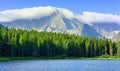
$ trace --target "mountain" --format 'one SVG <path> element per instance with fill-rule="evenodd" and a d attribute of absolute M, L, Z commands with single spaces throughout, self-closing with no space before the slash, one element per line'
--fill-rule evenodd
<path fill-rule="evenodd" d="M 120 31 L 117 35 L 112 38 L 112 40 L 116 42 L 120 41 Z"/>
<path fill-rule="evenodd" d="M 0 24 L 0 27 L 4 27 L 4 26 Z"/>
<path fill-rule="evenodd" d="M 120 30 L 120 24 L 116 23 L 106 23 L 102 22 L 100 23 L 93 23 L 93 27 L 95 28 L 98 33 L 99 31 L 99 35 L 100 33 L 101 35 L 106 37 L 107 38 L 112 38 L 116 35 L 118 34 L 115 32 Z"/>
<path fill-rule="evenodd" d="M 54 9 L 56 10 L 49 15 L 42 17 L 41 17 L 37 19 L 18 19 L 13 21 L 7 22 L 1 22 L 2 24 L 3 25 L 10 28 L 12 27 L 24 29 L 28 30 L 32 30 L 33 29 L 39 31 L 55 32 L 66 33 L 80 35 L 82 35 L 90 37 L 95 37 L 97 38 L 101 36 L 100 34 L 96 32 L 96 30 L 89 25 L 85 23 L 83 23 L 79 20 L 78 19 L 73 17 L 71 18 L 68 17 L 64 15 L 63 16 L 64 12 L 62 9 Z"/>
<path fill-rule="evenodd" d="M 75 18 L 70 19 L 63 17 L 57 13 L 56 12 L 54 13 L 49 16 L 38 19 L 28 20 L 14 20 L 16 21 L 1 23 L 5 26 L 11 28 L 13 27 L 18 28 L 29 30 L 33 30 L 32 29 L 39 31 L 55 32 L 66 33 L 80 35 L 82 35 L 90 37 L 95 37 L 97 38 L 101 35 L 97 33 L 96 30 L 89 25 L 87 24 L 85 24 L 81 22 Z"/>
<path fill-rule="evenodd" d="M 93 27 L 87 24 L 83 24 L 82 29 L 83 27 L 82 31 L 82 35 L 86 36 L 87 35 L 89 37 L 96 37 L 97 38 L 104 37 L 96 31 Z"/>
<path fill-rule="evenodd" d="M 81 24 L 78 20 L 72 19 L 70 19 L 63 17 L 58 13 L 55 12 L 51 14 L 51 15 L 37 19 L 28 20 L 24 19 L 26 20 L 14 20 L 16 21 L 2 23 L 4 26 L 12 28 L 10 27 L 12 27 L 25 29 L 30 30 L 32 29 L 40 31 L 56 32 L 60 32 L 65 33 L 72 31 L 75 32 L 76 31 L 76 34 L 79 34 L 79 32 L 81 29 Z M 76 30 L 79 30 L 78 33 Z"/>
<path fill-rule="evenodd" d="M 79 15 L 75 14 L 72 12 L 66 9 L 53 7 L 48 6 L 46 7 L 39 7 L 29 8 L 21 9 L 9 10 L 0 12 L 0 22 L 3 26 L 11 28 L 11 27 L 23 29 L 30 30 L 36 30 L 40 32 L 43 31 L 52 32 L 69 33 L 69 34 L 82 35 L 90 37 L 97 37 L 95 38 L 103 37 L 110 38 L 110 39 L 118 33 L 115 32 L 120 30 L 120 27 L 119 20 L 116 15 L 107 15 L 96 13 L 83 13 L 83 15 Z M 105 16 L 105 19 L 108 19 L 109 22 L 107 22 L 104 19 Z M 109 20 L 110 17 L 114 19 Z"/>

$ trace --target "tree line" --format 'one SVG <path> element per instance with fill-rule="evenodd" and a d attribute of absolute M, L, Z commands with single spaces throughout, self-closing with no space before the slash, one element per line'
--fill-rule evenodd
<path fill-rule="evenodd" d="M 34 57 L 52 57 L 56 56 L 73 57 L 94 57 L 104 55 L 109 55 L 113 56 L 120 55 L 120 46 L 119 48 L 120 43 L 118 43 L 118 44 L 111 41 L 112 40 L 102 39 L 90 38 L 83 36 L 72 35 L 59 33 L 45 32 L 40 32 L 33 30 L 30 31 L 26 30 L 17 29 L 11 28 L 12 29 L 4 28 L 0 28 L 0 57 L 27 57 L 31 56 Z"/>

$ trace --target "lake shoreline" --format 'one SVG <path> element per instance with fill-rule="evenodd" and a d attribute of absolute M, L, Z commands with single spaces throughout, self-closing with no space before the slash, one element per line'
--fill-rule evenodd
<path fill-rule="evenodd" d="M 97 57 L 89 58 L 77 57 L 78 58 L 74 57 L 66 57 L 62 58 L 50 57 L 0 57 L 0 61 L 5 61 L 18 60 L 64 60 L 62 59 L 66 60 L 64 59 L 69 60 L 75 60 L 73 59 L 82 60 L 120 60 L 120 58 L 113 58 L 107 57 L 109 58 L 103 58 Z"/>

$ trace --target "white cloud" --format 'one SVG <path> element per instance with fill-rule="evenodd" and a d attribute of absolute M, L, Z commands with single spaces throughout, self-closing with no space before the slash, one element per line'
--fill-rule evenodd
<path fill-rule="evenodd" d="M 29 8 L 19 9 L 11 10 L 1 11 L 0 14 L 0 22 L 10 22 L 15 20 L 24 19 L 31 19 L 29 20 L 33 19 L 36 19 L 50 15 L 54 12 L 57 11 L 60 13 L 61 13 L 61 15 L 67 18 L 71 18 L 73 15 L 73 13 L 66 9 L 61 8 L 57 8 L 48 6 L 46 7 L 37 7 Z"/>
<path fill-rule="evenodd" d="M 49 7 L 40 7 L 28 8 L 22 9 L 8 10 L 0 12 L 0 21 L 3 22 L 8 22 L 20 19 L 35 19 L 49 15 L 55 11 L 53 8 L 48 6 Z"/>
<path fill-rule="evenodd" d="M 82 22 L 87 23 L 89 24 L 99 22 L 97 23 L 101 22 L 112 23 L 118 23 L 119 25 L 120 21 L 120 15 L 109 14 L 105 14 L 93 12 L 83 12 L 81 16 L 80 14 L 77 18 L 79 18 Z"/>
<path fill-rule="evenodd" d="M 25 19 L 29 19 L 29 20 L 33 19 L 37 19 L 47 16 L 51 15 L 53 12 L 58 12 L 61 16 L 71 19 L 69 18 L 73 18 L 75 17 L 79 19 L 81 21 L 85 23 L 91 24 L 92 23 L 101 22 L 105 22 L 109 23 L 113 22 L 116 23 L 120 23 L 120 15 L 109 14 L 105 14 L 93 12 L 83 12 L 83 13 L 78 15 L 74 14 L 70 11 L 66 9 L 62 8 L 59 8 L 48 6 L 44 7 L 37 7 L 29 8 L 19 9 L 9 10 L 1 11 L 0 14 L 0 22 L 10 22 L 16 20 Z"/>

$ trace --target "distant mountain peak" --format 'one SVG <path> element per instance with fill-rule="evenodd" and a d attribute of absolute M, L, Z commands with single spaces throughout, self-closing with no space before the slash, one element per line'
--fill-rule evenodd
<path fill-rule="evenodd" d="M 120 32 L 119 30 L 118 34 L 113 37 L 112 40 L 116 42 L 120 41 Z"/>

